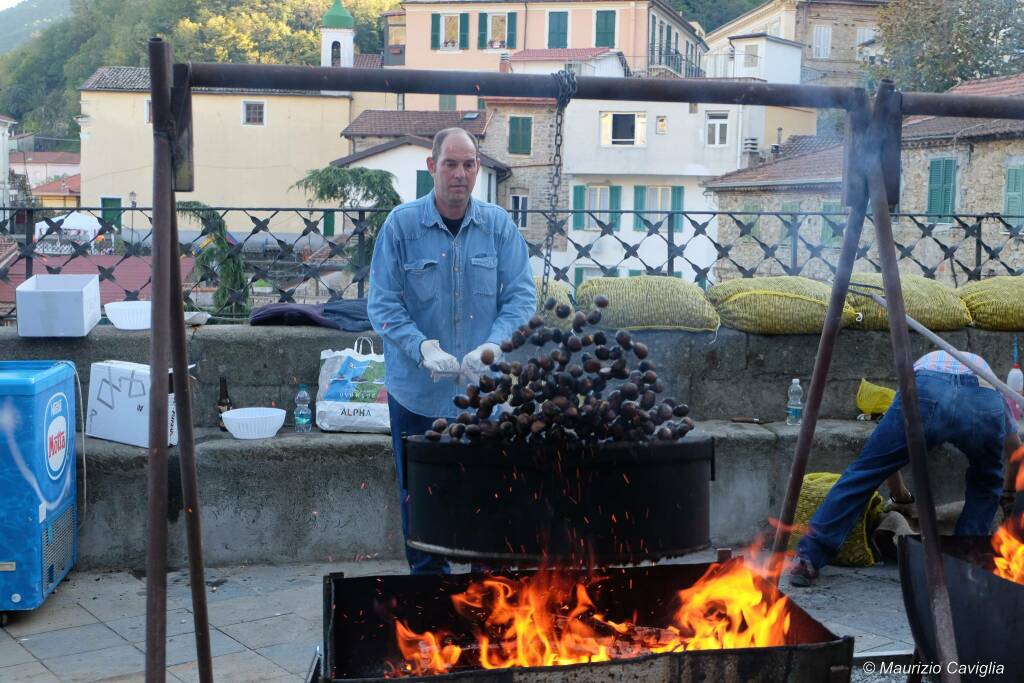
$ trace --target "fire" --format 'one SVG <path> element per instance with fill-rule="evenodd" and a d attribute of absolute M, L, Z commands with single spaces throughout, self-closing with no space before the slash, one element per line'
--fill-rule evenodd
<path fill-rule="evenodd" d="M 456 612 L 471 624 L 476 642 L 461 648 L 453 643 L 450 635 L 437 632 L 416 633 L 396 619 L 397 642 L 404 661 L 392 669 L 393 675 L 445 674 L 453 669 L 475 667 L 487 669 L 565 665 L 630 658 L 648 654 L 692 650 L 778 646 L 786 644 L 790 626 L 789 602 L 755 562 L 739 558 L 712 565 L 694 585 L 677 593 L 679 606 L 670 624 L 662 627 L 638 626 L 634 620 L 620 623 L 607 619 L 591 599 L 588 588 L 600 584 L 600 577 L 580 584 L 564 573 L 543 570 L 525 578 L 489 577 L 472 583 L 464 593 L 451 596 Z"/>
<path fill-rule="evenodd" d="M 1024 544 L 1021 540 L 1024 523 L 1024 514 L 1015 518 L 1011 517 L 1004 522 L 992 537 L 992 543 L 995 554 L 994 560 L 995 566 L 994 572 L 997 576 L 1017 583 L 1024 584 Z M 1011 464 L 1017 465 L 1016 482 L 1016 491 L 1024 490 L 1024 467 L 1020 467 L 1020 463 L 1024 455 L 1024 445 L 1013 453 L 1010 459 Z"/>

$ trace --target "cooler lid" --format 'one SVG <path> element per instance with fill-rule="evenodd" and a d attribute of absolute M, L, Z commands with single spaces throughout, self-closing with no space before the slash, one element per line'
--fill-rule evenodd
<path fill-rule="evenodd" d="M 47 390 L 57 384 L 73 377 L 74 371 L 74 364 L 69 361 L 34 361 L 0 361 L 0 395 L 35 395 Z"/>

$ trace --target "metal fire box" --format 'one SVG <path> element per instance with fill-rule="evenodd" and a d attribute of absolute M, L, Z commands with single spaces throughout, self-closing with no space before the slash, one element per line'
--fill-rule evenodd
<path fill-rule="evenodd" d="M 67 361 L 0 361 L 0 521 L 0 612 L 30 610 L 39 606 L 76 563 L 77 556 L 76 493 L 76 426 L 75 366 Z"/>

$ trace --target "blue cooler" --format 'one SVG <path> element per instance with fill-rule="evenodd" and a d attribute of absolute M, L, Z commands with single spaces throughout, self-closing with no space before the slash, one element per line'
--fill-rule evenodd
<path fill-rule="evenodd" d="M 30 610 L 38 607 L 75 564 L 77 557 L 76 494 L 76 402 L 74 364 L 64 361 L 0 361 L 0 611 Z"/>

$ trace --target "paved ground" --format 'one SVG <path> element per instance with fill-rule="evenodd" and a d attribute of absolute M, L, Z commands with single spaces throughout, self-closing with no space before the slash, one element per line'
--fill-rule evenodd
<path fill-rule="evenodd" d="M 75 573 L 34 613 L 12 615 L 9 625 L 0 632 L 0 680 L 4 683 L 71 681 L 142 681 L 145 601 L 145 582 L 131 573 Z M 352 575 L 399 573 L 405 568 L 396 561 L 222 568 L 208 570 L 209 604 L 216 681 L 301 681 L 322 635 L 322 575 L 336 570 Z M 885 659 L 912 650 L 912 639 L 906 622 L 895 565 L 880 565 L 866 569 L 826 568 L 817 586 L 809 589 L 782 586 L 796 602 L 837 634 L 855 636 L 857 654 Z M 175 572 L 169 576 L 168 611 L 168 681 L 198 681 L 194 652 L 194 640 L 187 572 Z M 889 678 L 856 670 L 855 681 L 881 683 Z M 691 556 L 686 561 L 707 561 L 711 557 Z"/>

